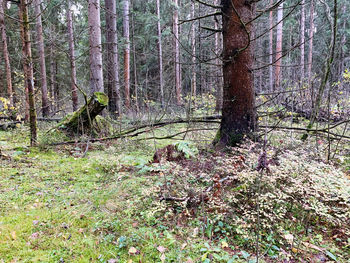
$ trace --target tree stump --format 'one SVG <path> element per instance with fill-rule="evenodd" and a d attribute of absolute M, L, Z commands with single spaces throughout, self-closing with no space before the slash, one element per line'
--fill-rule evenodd
<path fill-rule="evenodd" d="M 58 129 L 62 130 L 69 134 L 87 134 L 91 133 L 92 128 L 94 119 L 102 112 L 104 108 L 108 106 L 108 96 L 101 92 L 95 92 L 85 105 L 78 110 L 72 114 L 65 117 L 58 125 Z"/>

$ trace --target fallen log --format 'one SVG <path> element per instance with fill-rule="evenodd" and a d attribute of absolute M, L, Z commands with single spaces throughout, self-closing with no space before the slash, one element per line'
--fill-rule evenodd
<path fill-rule="evenodd" d="M 92 97 L 88 100 L 86 104 L 78 110 L 70 115 L 66 116 L 58 125 L 58 129 L 63 131 L 69 134 L 90 134 L 92 129 L 94 119 L 99 115 L 108 104 L 108 96 L 101 92 L 95 92 Z"/>

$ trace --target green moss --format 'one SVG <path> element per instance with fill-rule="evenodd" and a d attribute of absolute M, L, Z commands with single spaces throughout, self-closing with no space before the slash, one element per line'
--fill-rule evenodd
<path fill-rule="evenodd" d="M 104 106 L 108 106 L 108 100 L 109 100 L 107 95 L 105 93 L 101 92 L 96 92 L 95 91 L 94 96 L 98 102 L 102 104 Z"/>

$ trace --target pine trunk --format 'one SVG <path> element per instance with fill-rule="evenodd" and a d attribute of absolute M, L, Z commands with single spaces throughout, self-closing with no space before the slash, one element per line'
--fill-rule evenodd
<path fill-rule="evenodd" d="M 103 79 L 102 56 L 101 34 L 100 13 L 100 0 L 88 0 L 88 17 L 89 33 L 90 55 L 90 87 L 91 93 L 98 92 L 103 92 L 104 89 L 103 84 Z"/>
<path fill-rule="evenodd" d="M 159 85 L 160 91 L 161 103 L 162 109 L 165 105 L 164 98 L 164 89 L 163 70 L 163 63 L 162 38 L 161 23 L 160 4 L 160 0 L 157 0 L 156 3 L 157 12 L 157 16 L 158 22 L 157 20 L 158 38 L 158 52 L 159 72 Z"/>
<path fill-rule="evenodd" d="M 108 109 L 110 113 L 119 115 L 121 112 L 121 107 L 120 90 L 119 67 L 118 49 L 117 42 L 118 44 L 117 26 L 116 0 L 105 0 L 106 12 L 106 24 L 107 58 L 107 89 L 108 93 L 109 101 Z"/>
<path fill-rule="evenodd" d="M 10 102 L 10 106 L 14 106 L 13 95 L 13 91 L 11 75 L 11 68 L 8 50 L 6 29 L 4 18 L 4 10 L 5 2 L 7 1 L 1 0 L 0 1 L 0 25 L 1 37 L 3 53 L 4 60 L 5 64 L 6 80 L 7 88 L 7 92 Z"/>
<path fill-rule="evenodd" d="M 300 84 L 302 88 L 305 78 L 305 36 L 305 0 L 302 0 L 301 3 L 301 15 L 300 26 L 301 24 L 300 33 L 300 68 L 301 66 L 300 75 Z"/>
<path fill-rule="evenodd" d="M 269 55 L 269 90 L 272 91 L 274 90 L 274 86 L 273 71 L 273 33 L 274 35 L 273 26 L 273 10 L 270 10 L 269 15 Z M 270 5 L 272 8 L 274 0 L 270 0 Z"/>
<path fill-rule="evenodd" d="M 277 27 L 276 46 L 276 54 L 275 73 L 275 82 L 274 89 L 278 89 L 280 86 L 281 82 L 281 78 L 282 72 L 281 73 L 282 55 L 282 51 L 283 31 L 283 6 L 284 2 L 281 2 L 278 8 L 277 15 L 277 23 L 278 23 Z"/>
<path fill-rule="evenodd" d="M 31 47 L 31 43 L 29 23 L 28 12 L 28 0 L 20 0 L 19 6 L 20 8 L 19 12 L 21 24 L 22 47 L 23 59 L 23 65 L 25 82 L 28 92 L 29 117 L 30 127 L 30 145 L 32 146 L 36 145 L 37 139 L 37 119 L 35 107 L 34 92 L 33 64 L 32 58 Z"/>
<path fill-rule="evenodd" d="M 47 83 L 46 67 L 45 58 L 45 52 L 43 34 L 42 24 L 41 13 L 41 0 L 35 0 L 34 3 L 35 8 L 36 24 L 36 32 L 37 40 L 39 55 L 40 77 L 41 88 L 42 102 L 42 113 L 43 117 L 45 117 L 49 116 L 50 111 L 48 98 Z"/>
<path fill-rule="evenodd" d="M 174 1 L 175 9 L 173 15 L 173 24 L 174 44 L 174 57 L 175 77 L 175 83 L 176 97 L 176 101 L 177 105 L 181 105 L 182 104 L 181 93 L 181 74 L 180 57 L 179 36 L 179 11 L 178 13 L 179 4 L 178 0 L 172 0 Z"/>
<path fill-rule="evenodd" d="M 131 105 L 130 96 L 130 31 L 129 14 L 130 4 L 129 0 L 124 0 L 123 17 L 123 31 L 125 40 L 124 53 L 124 79 L 125 101 L 125 107 L 129 110 Z"/>

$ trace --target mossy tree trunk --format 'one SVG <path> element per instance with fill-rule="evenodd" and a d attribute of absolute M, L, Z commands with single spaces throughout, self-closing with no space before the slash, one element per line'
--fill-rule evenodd
<path fill-rule="evenodd" d="M 104 93 L 100 92 L 95 92 L 91 98 L 87 102 L 87 104 L 82 107 L 77 111 L 72 114 L 73 115 L 68 116 L 58 124 L 59 129 L 65 131 L 70 134 L 87 134 L 91 133 L 93 120 L 102 112 L 104 108 L 108 106 L 108 97 Z"/>

